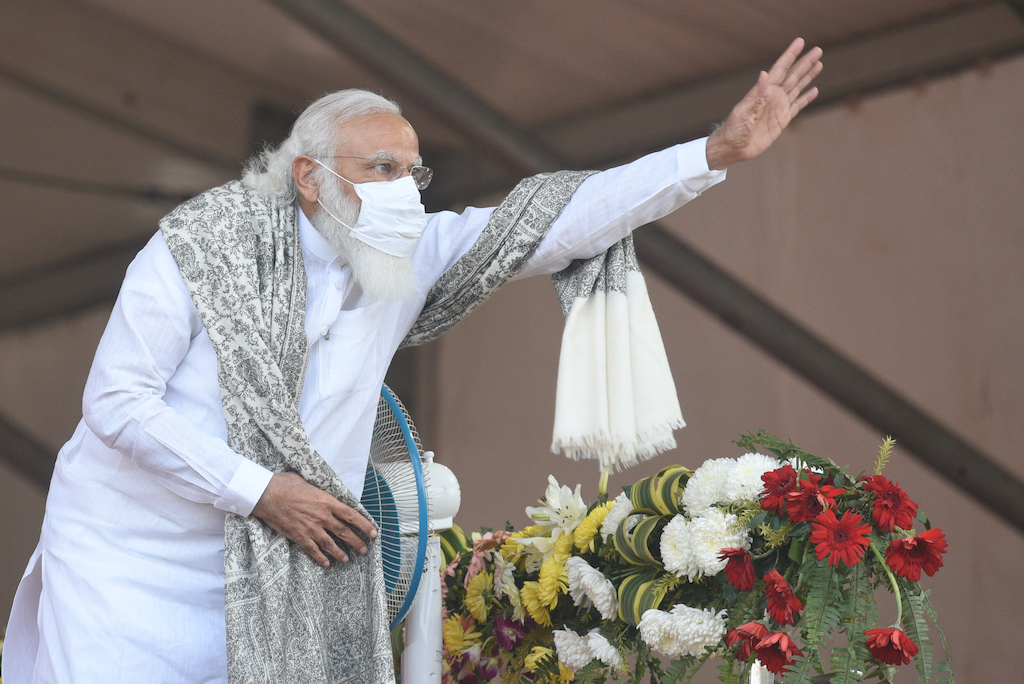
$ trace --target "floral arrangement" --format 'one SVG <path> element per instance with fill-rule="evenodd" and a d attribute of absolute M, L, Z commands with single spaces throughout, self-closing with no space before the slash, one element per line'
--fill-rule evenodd
<path fill-rule="evenodd" d="M 707 659 L 720 656 L 720 682 L 745 682 L 757 662 L 787 682 L 836 684 L 869 680 L 892 682 L 898 666 L 913 663 L 922 682 L 953 682 L 948 661 L 936 662 L 930 635 L 933 628 L 945 649 L 945 640 L 919 579 L 942 568 L 946 542 L 941 529 L 933 528 L 904 490 L 881 474 L 894 444 L 884 441 L 873 474 L 851 477 L 832 461 L 820 458 L 762 432 L 735 442 L 749 452 L 740 457 L 709 460 L 694 471 L 674 465 L 639 481 L 611 501 L 605 493 L 607 475 L 603 476 L 598 501 L 589 505 L 579 495 L 550 477 L 544 500 L 526 510 L 534 524 L 521 530 L 486 531 L 466 537 L 457 527 L 443 534 L 444 683 L 527 682 L 688 681 Z M 877 587 L 887 587 L 895 598 L 896 623 L 881 626 L 874 596 Z"/>

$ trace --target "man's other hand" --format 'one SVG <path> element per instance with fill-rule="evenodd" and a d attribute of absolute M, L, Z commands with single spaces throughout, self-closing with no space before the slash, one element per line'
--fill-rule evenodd
<path fill-rule="evenodd" d="M 752 159 L 766 150 L 788 125 L 792 118 L 818 95 L 817 87 L 807 90 L 807 86 L 822 70 L 822 50 L 816 46 L 797 60 L 804 47 L 804 40 L 797 37 L 767 73 L 762 71 L 756 84 L 733 109 L 724 124 L 710 136 L 707 145 L 707 158 L 710 169 L 724 169 L 736 162 Z"/>
<path fill-rule="evenodd" d="M 366 537 L 373 538 L 378 535 L 373 524 L 356 510 L 342 503 L 329 494 L 310 484 L 297 472 L 274 474 L 260 499 L 253 510 L 253 514 L 260 518 L 272 528 L 297 544 L 316 562 L 325 568 L 330 566 L 329 556 L 343 563 L 348 561 L 348 556 L 332 538 L 332 534 L 360 553 L 365 554 L 369 550 L 357 531 Z"/>

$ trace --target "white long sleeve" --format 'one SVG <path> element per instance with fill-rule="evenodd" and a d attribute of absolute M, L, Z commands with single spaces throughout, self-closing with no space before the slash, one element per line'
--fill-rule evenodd
<path fill-rule="evenodd" d="M 270 478 L 270 472 L 233 451 L 226 443 L 226 431 L 219 411 L 219 394 L 210 391 L 211 379 L 216 386 L 216 360 L 202 354 L 187 355 L 191 346 L 211 346 L 187 289 L 160 233 L 156 235 L 130 266 L 96 354 L 83 397 L 83 417 L 90 430 L 109 447 L 114 448 L 171 491 L 194 502 L 209 503 L 222 510 L 249 515 Z"/>

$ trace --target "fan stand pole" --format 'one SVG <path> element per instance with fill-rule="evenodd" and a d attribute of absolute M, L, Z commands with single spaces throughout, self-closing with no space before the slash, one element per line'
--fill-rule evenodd
<path fill-rule="evenodd" d="M 402 658 L 402 684 L 440 684 L 442 671 L 442 636 L 440 628 L 442 618 L 440 538 L 432 533 L 428 538 L 427 561 L 424 565 L 424 576 L 417 596 L 406 618 L 406 643 Z"/>

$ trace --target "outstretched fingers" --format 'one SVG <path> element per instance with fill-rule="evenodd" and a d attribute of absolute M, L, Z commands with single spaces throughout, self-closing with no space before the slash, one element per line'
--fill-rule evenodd
<path fill-rule="evenodd" d="M 790 72 L 791 68 L 804 48 L 804 40 L 801 38 L 796 38 L 772 66 L 768 73 L 770 83 L 777 85 L 782 85 Z"/>
<path fill-rule="evenodd" d="M 792 105 L 790 110 L 791 114 L 791 117 L 796 115 L 798 113 L 817 97 L 819 91 L 816 86 L 799 96 L 796 101 Z"/>
<path fill-rule="evenodd" d="M 781 86 L 785 91 L 795 98 L 821 71 L 823 66 L 820 60 L 822 53 L 821 48 L 815 47 L 809 51 L 792 67 Z"/>

